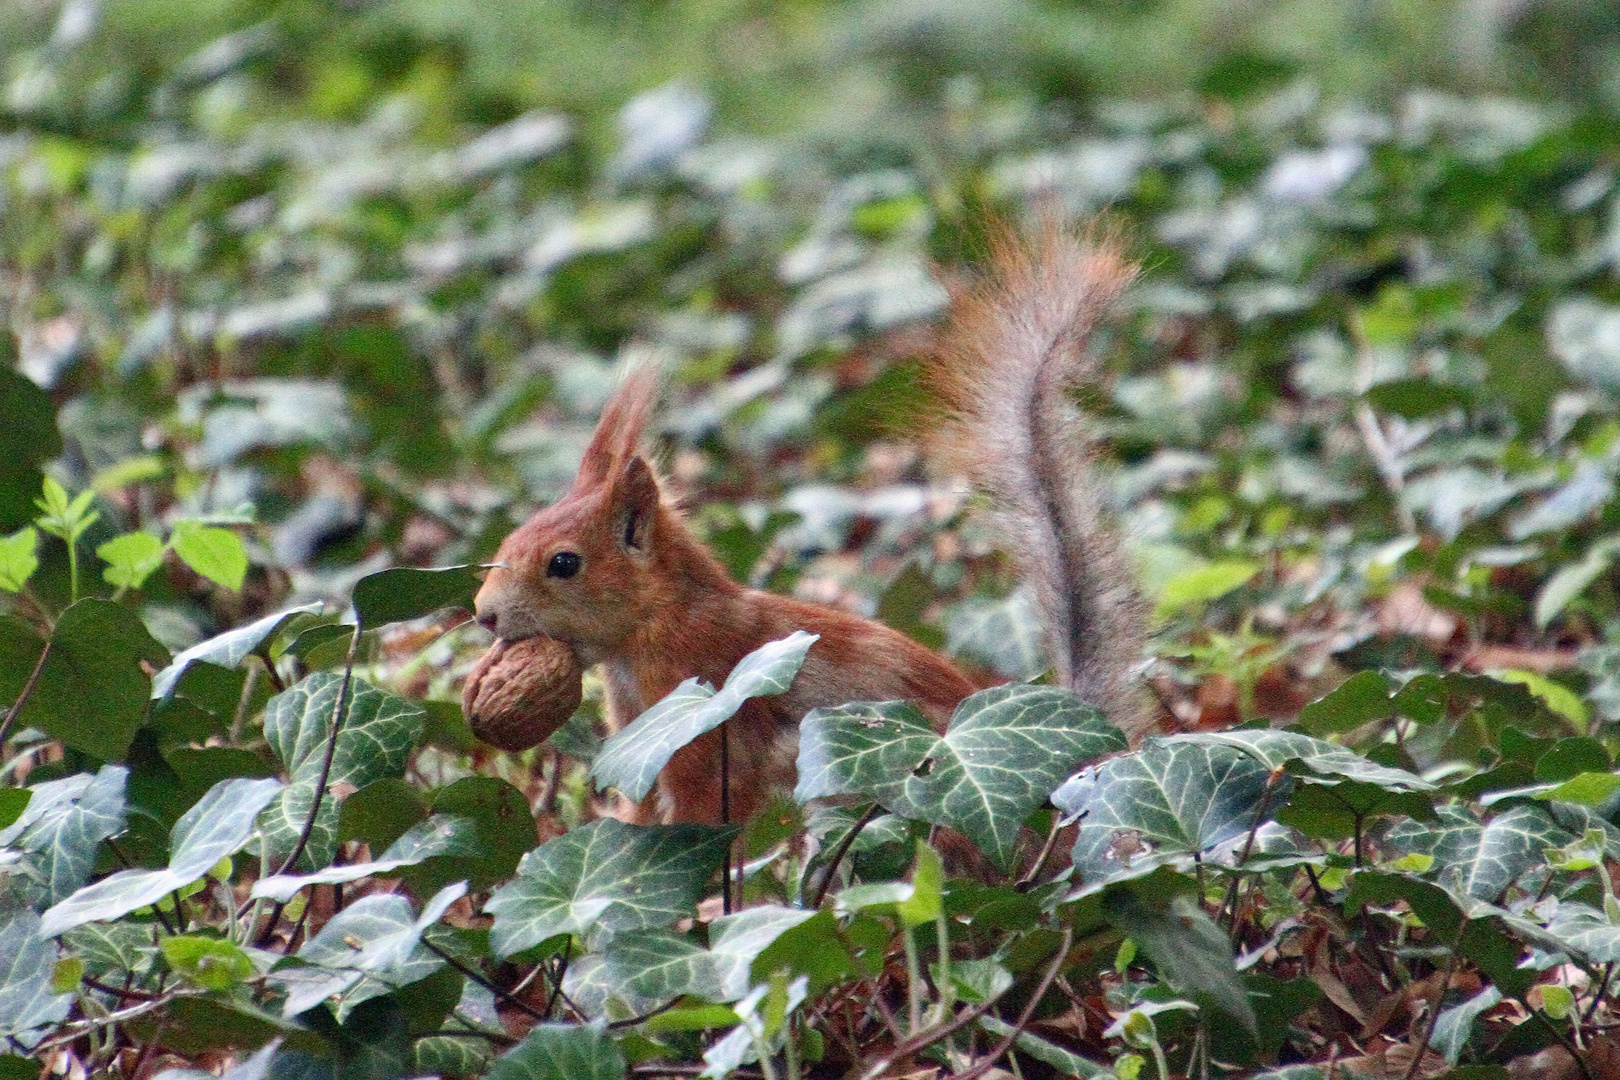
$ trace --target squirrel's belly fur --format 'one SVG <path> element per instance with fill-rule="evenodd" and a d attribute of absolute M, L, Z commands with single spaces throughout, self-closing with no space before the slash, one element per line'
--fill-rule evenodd
<path fill-rule="evenodd" d="M 639 445 L 658 390 L 652 371 L 633 370 L 605 407 L 573 485 L 557 503 L 536 513 L 504 540 L 476 603 L 479 620 L 504 640 L 546 635 L 568 643 L 582 662 L 604 664 L 609 721 L 620 728 L 691 676 L 719 686 L 743 655 L 800 629 L 819 635 L 794 683 L 782 696 L 750 699 L 727 724 L 730 819 L 742 820 L 761 806 L 772 787 L 791 784 L 798 723 L 810 709 L 859 700 L 913 699 L 939 729 L 975 685 L 948 660 L 888 627 L 841 611 L 738 586 L 665 500 Z M 1091 328 L 1135 274 L 1114 243 L 1088 241 L 1052 223 L 1028 240 L 1005 236 L 994 251 L 992 271 L 976 288 L 957 290 L 947 341 L 931 372 L 947 408 L 952 440 L 996 505 L 1024 571 L 1035 587 L 1052 658 L 1062 682 L 1087 695 L 1135 738 L 1146 724 L 1130 671 L 1142 652 L 1142 610 L 1090 479 L 1089 446 L 1066 393 L 1097 367 L 1086 343 Z M 720 821 L 720 734 L 712 731 L 676 752 L 639 815 L 642 820 Z"/>

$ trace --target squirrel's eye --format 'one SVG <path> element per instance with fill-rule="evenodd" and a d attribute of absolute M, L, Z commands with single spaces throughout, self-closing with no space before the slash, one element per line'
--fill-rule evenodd
<path fill-rule="evenodd" d="M 578 554 L 568 551 L 562 551 L 553 555 L 549 561 L 547 568 L 547 575 L 560 578 L 568 578 L 574 576 L 581 567 L 581 558 Z"/>

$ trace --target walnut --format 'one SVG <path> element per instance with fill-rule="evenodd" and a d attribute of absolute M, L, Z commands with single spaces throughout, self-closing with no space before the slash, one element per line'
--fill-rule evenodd
<path fill-rule="evenodd" d="M 473 668 L 464 685 L 463 709 L 473 733 L 482 740 L 507 751 L 520 751 L 537 745 L 565 723 L 581 703 L 583 670 L 570 645 L 548 637 L 536 637 L 515 641 L 497 640 Z"/>

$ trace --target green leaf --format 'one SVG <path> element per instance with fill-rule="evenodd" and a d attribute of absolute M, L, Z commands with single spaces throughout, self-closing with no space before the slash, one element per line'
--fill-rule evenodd
<path fill-rule="evenodd" d="M 1428 794 L 1392 791 L 1380 785 L 1355 781 L 1345 781 L 1335 784 L 1299 784 L 1274 816 L 1278 822 L 1300 830 L 1308 836 L 1338 840 L 1351 838 L 1359 827 L 1364 829 L 1367 819 L 1373 815 L 1399 814 L 1426 821 L 1436 820 L 1432 800 Z"/>
<path fill-rule="evenodd" d="M 660 1004 L 688 995 L 715 1001 L 721 1000 L 721 984 L 713 955 L 688 937 L 665 930 L 641 930 L 617 934 L 608 940 L 602 951 L 604 979 L 610 989 L 627 1000 L 645 1000 Z"/>
<path fill-rule="evenodd" d="M 429 804 L 433 812 L 459 816 L 476 822 L 478 833 L 478 854 L 468 857 L 445 856 L 423 867 L 407 870 L 404 876 L 419 891 L 430 891 L 451 880 L 467 877 L 475 890 L 484 891 L 512 876 L 524 854 L 534 849 L 539 842 L 538 826 L 523 793 L 506 781 L 489 777 L 468 777 L 433 792 Z M 425 872 L 437 867 L 435 876 Z"/>
<path fill-rule="evenodd" d="M 251 895 L 285 902 L 303 887 L 316 884 L 344 883 L 375 875 L 384 875 L 404 867 L 416 865 L 429 858 L 448 855 L 470 856 L 477 853 L 477 824 L 471 819 L 453 815 L 436 814 L 408 830 L 376 860 L 330 867 L 307 876 L 282 875 L 263 878 L 256 882 Z"/>
<path fill-rule="evenodd" d="M 272 698 L 265 707 L 264 737 L 289 774 L 289 785 L 266 811 L 261 823 L 271 859 L 281 859 L 291 852 L 310 812 L 343 679 L 338 672 L 317 672 Z M 402 776 L 409 754 L 422 733 L 426 715 L 419 706 L 355 677 L 350 683 L 343 721 L 326 784 L 345 784 L 360 788 L 382 778 Z M 299 865 L 317 869 L 330 862 L 335 849 L 339 808 L 336 798 L 322 798 L 315 828 Z"/>
<path fill-rule="evenodd" d="M 0 528 L 13 529 L 25 525 L 33 515 L 33 497 L 41 488 L 40 464 L 59 456 L 63 445 L 56 419 L 56 407 L 49 394 L 14 368 L 9 360 L 0 364 Z"/>
<path fill-rule="evenodd" d="M 784 693 L 792 683 L 817 636 L 799 630 L 786 638 L 763 645 L 740 660 L 718 692 L 694 678 L 687 680 L 622 730 L 609 737 L 592 767 L 591 776 L 602 786 L 613 786 L 633 802 L 640 801 L 651 789 L 659 772 L 679 749 L 731 717 L 748 698 Z"/>
<path fill-rule="evenodd" d="M 1492 677 L 1506 683 L 1523 685 L 1552 711 L 1565 718 L 1578 733 L 1587 730 L 1590 718 L 1585 705 L 1573 691 L 1545 677 L 1530 671 L 1509 669 L 1490 672 Z"/>
<path fill-rule="evenodd" d="M 416 1040 L 413 1049 L 414 1058 L 411 1076 L 448 1076 L 455 1077 L 483 1075 L 493 1059 L 490 1041 L 484 1038 L 457 1036 L 429 1036 Z"/>
<path fill-rule="evenodd" d="M 1312 735 L 1320 736 L 1350 731 L 1372 721 L 1386 718 L 1394 714 L 1391 698 L 1391 683 L 1387 676 L 1375 670 L 1363 670 L 1352 675 L 1331 692 L 1305 706 L 1299 717 L 1299 725 Z"/>
<path fill-rule="evenodd" d="M 41 917 L 29 908 L 18 907 L 7 911 L 0 910 L 0 1036 L 18 1034 L 60 1021 L 66 1017 L 74 995 L 53 993 L 50 986 L 57 955 L 56 946 L 41 928 Z"/>
<path fill-rule="evenodd" d="M 486 1075 L 486 1080 L 622 1080 L 626 1076 L 627 1066 L 618 1046 L 606 1033 L 605 1024 L 599 1022 L 591 1025 L 544 1023 L 536 1025 L 520 1043 L 495 1061 Z"/>
<path fill-rule="evenodd" d="M 701 889 L 720 866 L 736 829 L 691 825 L 640 827 L 604 818 L 576 828 L 522 857 L 515 879 L 495 891 L 484 909 L 495 917 L 491 932 L 491 949 L 502 958 L 564 933 L 592 939 L 631 930 L 660 928 L 691 914 Z"/>
<path fill-rule="evenodd" d="M 1156 613 L 1161 619 L 1185 609 L 1197 607 L 1224 596 L 1249 582 L 1259 573 L 1263 565 L 1253 560 L 1230 560 L 1211 563 L 1180 572 L 1162 584 L 1156 602 Z"/>
<path fill-rule="evenodd" d="M 467 565 L 430 569 L 398 567 L 367 575 L 354 584 L 352 598 L 360 626 L 366 631 L 388 623 L 421 617 L 447 607 L 457 607 L 471 611 L 473 597 L 481 584 L 475 568 Z"/>
<path fill-rule="evenodd" d="M 275 613 L 207 639 L 180 652 L 152 679 L 152 697 L 165 698 L 173 693 L 177 684 L 190 665 L 200 662 L 233 669 L 271 639 L 292 620 L 301 615 L 319 612 L 325 606 L 318 601 Z"/>
<path fill-rule="evenodd" d="M 786 932 L 815 916 L 815 911 L 772 905 L 759 905 L 715 920 L 710 927 L 710 950 L 720 983 L 720 994 L 713 1000 L 734 1001 L 745 995 L 756 980 L 751 970 L 755 960 Z"/>
<path fill-rule="evenodd" d="M 104 982 L 122 982 L 129 977 L 136 986 L 155 985 L 156 957 L 152 945 L 152 931 L 148 924 L 132 920 L 107 923 L 88 923 L 72 929 L 61 936 L 62 945 L 85 963 L 87 974 Z"/>
<path fill-rule="evenodd" d="M 238 947 L 230 941 L 193 935 L 178 935 L 161 938 L 159 947 L 170 968 L 189 981 L 208 990 L 225 991 L 251 977 L 255 971 L 252 960 Z"/>
<path fill-rule="evenodd" d="M 1620 788 L 1620 774 L 1604 772 L 1600 773 L 1582 773 L 1537 796 L 1542 799 L 1569 802 L 1595 808 L 1604 805 Z"/>
<path fill-rule="evenodd" d="M 1620 537 L 1610 537 L 1594 545 L 1580 561 L 1562 567 L 1543 585 L 1537 597 L 1534 609 L 1534 619 L 1537 629 L 1544 629 L 1571 601 L 1608 570 L 1620 548 Z"/>
<path fill-rule="evenodd" d="M 1303 767 L 1294 774 L 1310 779 L 1317 777 L 1340 777 L 1378 785 L 1392 791 L 1433 791 L 1434 785 L 1407 771 L 1379 765 L 1345 747 L 1298 733 L 1272 729 L 1244 729 L 1224 732 L 1192 733 L 1170 737 L 1163 742 L 1229 746 L 1251 755 L 1269 769 L 1280 769 L 1296 761 Z"/>
<path fill-rule="evenodd" d="M 38 533 L 32 526 L 27 526 L 8 537 L 0 538 L 0 590 L 16 593 L 21 590 L 38 566 L 37 551 Z"/>
<path fill-rule="evenodd" d="M 97 547 L 96 554 L 109 564 L 103 572 L 104 580 L 119 588 L 140 588 L 148 576 L 161 567 L 166 549 L 161 540 L 146 532 L 132 532 L 114 538 Z"/>
<path fill-rule="evenodd" d="M 84 599 L 70 606 L 59 618 L 51 639 L 50 651 L 36 688 L 18 717 L 19 724 L 36 727 L 102 761 L 121 760 L 146 714 L 150 683 L 142 664 L 159 666 L 168 662 L 168 655 L 131 610 L 102 599 Z M 20 678 L 16 685 L 0 686 L 0 700 L 14 700 L 21 687 Z"/>
<path fill-rule="evenodd" d="M 938 735 L 916 707 L 906 702 L 862 703 L 812 711 L 801 724 L 796 800 L 802 801 L 848 793 L 874 799 L 894 813 L 957 829 L 973 839 L 994 862 L 1006 869 L 1022 822 L 1080 762 L 1126 747 L 1124 736 L 1094 708 L 1069 691 L 1056 687 L 1010 684 L 975 693 L 958 706 L 944 735 Z"/>
<path fill-rule="evenodd" d="M 230 529 L 202 524 L 189 518 L 176 522 L 170 539 L 177 554 L 196 573 L 232 591 L 240 591 L 248 566 L 247 554 L 239 536 Z"/>
<path fill-rule="evenodd" d="M 1509 807 L 1484 823 L 1459 804 L 1437 806 L 1439 824 L 1403 822 L 1393 827 L 1384 841 L 1391 852 L 1429 854 L 1436 860 L 1427 875 L 1463 897 L 1494 903 L 1508 886 L 1517 881 L 1524 885 L 1537 870 L 1546 873 L 1545 849 L 1569 843 L 1575 837 L 1556 823 L 1542 806 L 1521 804 Z"/>
<path fill-rule="evenodd" d="M 31 885 L 30 901 L 41 907 L 56 904 L 83 886 L 91 873 L 101 842 L 125 828 L 125 793 L 128 769 L 108 764 L 95 774 L 83 773 L 33 786 L 30 800 L 16 820 L 0 832 L 0 843 L 21 854 L 20 865 Z"/>
<path fill-rule="evenodd" d="M 1102 893 L 1103 912 L 1110 922 L 1128 934 L 1153 961 L 1161 976 L 1172 989 L 1195 1002 L 1206 1016 L 1220 1016 L 1238 1023 L 1252 1037 L 1257 1038 L 1257 1023 L 1242 982 L 1235 967 L 1229 938 L 1192 899 L 1179 895 L 1162 904 L 1150 903 L 1125 886 L 1112 886 Z"/>
<path fill-rule="evenodd" d="M 911 928 L 935 922 L 943 912 L 942 889 L 944 878 L 944 865 L 940 855 L 924 841 L 918 840 L 916 848 L 916 856 L 911 875 L 912 894 L 897 903 L 897 912 L 904 927 Z"/>
<path fill-rule="evenodd" d="M 340 994 L 334 1011 L 340 1023 L 361 1003 L 419 981 L 437 972 L 446 961 L 422 944 L 423 932 L 439 920 L 451 904 L 466 893 L 465 883 L 457 883 L 442 890 L 424 904 L 421 915 L 413 917 L 409 901 L 401 894 L 374 894 L 358 900 L 334 916 L 295 955 L 306 966 L 279 965 L 269 979 L 288 990 L 282 1014 L 290 1018 Z"/>
<path fill-rule="evenodd" d="M 1018 1050 L 1056 1069 L 1060 1075 L 1088 1080 L 1095 1078 L 1113 1078 L 1116 1074 L 1106 1066 L 1097 1064 L 1051 1042 L 1025 1031 L 1019 1031 L 1014 1044 Z M 989 1015 L 978 1018 L 978 1024 L 996 1040 L 1004 1039 L 1015 1031 L 1014 1026 Z"/>
<path fill-rule="evenodd" d="M 1443 1055 L 1449 1064 L 1455 1065 L 1469 1042 L 1475 1021 L 1482 1014 L 1502 1001 L 1501 991 L 1493 986 L 1488 986 L 1467 1001 L 1441 1011 L 1436 1018 L 1430 1036 L 1431 1048 Z"/>
<path fill-rule="evenodd" d="M 82 889 L 45 911 L 41 931 L 48 937 L 91 921 L 117 919 L 201 878 L 219 861 L 243 847 L 251 835 L 258 813 L 283 787 L 278 779 L 230 779 L 217 784 L 176 822 L 170 832 L 170 861 L 164 870 L 134 869 L 120 871 Z"/>
<path fill-rule="evenodd" d="M 1152 739 L 1138 752 L 1113 758 L 1067 781 L 1051 799 L 1070 818 L 1081 818 L 1072 860 L 1087 893 L 1115 878 L 1139 876 L 1161 865 L 1189 866 L 1193 858 L 1254 828 L 1261 810 L 1282 805 L 1286 791 L 1266 792 L 1270 770 L 1254 757 L 1228 746 Z"/>

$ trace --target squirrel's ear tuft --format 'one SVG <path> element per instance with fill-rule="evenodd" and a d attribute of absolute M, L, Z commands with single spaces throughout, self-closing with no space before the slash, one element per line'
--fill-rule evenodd
<path fill-rule="evenodd" d="M 660 500 L 660 494 L 656 479 L 650 467 L 642 457 L 634 456 L 628 462 L 614 483 L 612 502 L 614 531 L 619 541 L 627 548 L 645 552 L 648 548 L 652 526 Z"/>
<path fill-rule="evenodd" d="M 595 487 L 611 482 L 638 450 L 643 432 L 655 406 L 659 387 L 659 371 L 650 364 L 642 364 L 631 368 L 605 405 L 596 428 L 587 447 L 574 485 L 576 489 Z"/>

